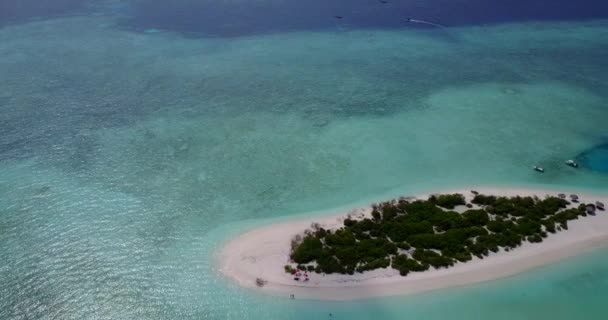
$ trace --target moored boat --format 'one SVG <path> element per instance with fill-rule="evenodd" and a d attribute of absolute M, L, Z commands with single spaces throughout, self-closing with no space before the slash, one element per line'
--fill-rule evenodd
<path fill-rule="evenodd" d="M 543 173 L 544 173 L 544 168 L 539 166 L 534 166 L 533 169 L 538 172 Z"/>
<path fill-rule="evenodd" d="M 578 163 L 577 163 L 573 160 L 568 160 L 564 163 L 567 165 L 574 168 L 578 168 Z"/>

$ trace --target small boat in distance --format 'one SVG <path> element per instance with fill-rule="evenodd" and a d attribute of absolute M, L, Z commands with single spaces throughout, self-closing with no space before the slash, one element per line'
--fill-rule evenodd
<path fill-rule="evenodd" d="M 544 168 L 543 168 L 539 166 L 534 166 L 533 169 L 538 172 L 543 173 L 544 173 Z"/>
<path fill-rule="evenodd" d="M 574 168 L 578 168 L 578 164 L 573 160 L 567 160 L 565 163 L 565 164 Z"/>

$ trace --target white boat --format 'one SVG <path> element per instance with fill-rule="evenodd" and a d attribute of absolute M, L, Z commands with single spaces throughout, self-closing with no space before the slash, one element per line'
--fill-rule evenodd
<path fill-rule="evenodd" d="M 538 172 L 544 173 L 544 168 L 538 166 L 534 166 L 533 169 Z"/>
<path fill-rule="evenodd" d="M 566 165 L 576 168 L 578 167 L 578 164 L 573 160 L 567 160 L 565 163 Z"/>

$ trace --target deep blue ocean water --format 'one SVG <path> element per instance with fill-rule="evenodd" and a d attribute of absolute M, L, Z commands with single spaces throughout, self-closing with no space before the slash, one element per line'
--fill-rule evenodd
<path fill-rule="evenodd" d="M 133 17 L 127 24 L 137 29 L 159 28 L 203 35 L 235 36 L 269 32 L 324 29 L 334 28 L 338 25 L 350 28 L 382 28 L 425 27 L 425 25 L 406 23 L 405 19 L 410 18 L 424 20 L 446 26 L 462 26 L 536 20 L 576 20 L 608 17 L 608 5 L 605 1 L 591 0 L 574 1 L 560 0 L 511 1 L 505 0 L 490 1 L 478 0 L 391 0 L 386 3 L 376 0 L 322 0 L 300 1 L 293 0 L 277 1 L 200 1 L 178 0 L 169 2 L 151 1 L 136 1 L 133 7 Z M 334 19 L 338 15 L 343 19 Z"/>
<path fill-rule="evenodd" d="M 42 19 L 56 16 L 69 14 L 77 12 L 84 7 L 85 1 L 81 0 L 58 0 L 50 2 L 48 1 L 38 1 L 26 0 L 22 1 L 2 0 L 0 3 L 0 26 L 6 25 L 12 23 L 17 23 L 25 21 L 28 19 Z"/>
<path fill-rule="evenodd" d="M 286 218 L 310 211 L 365 204 L 395 196 L 472 185 L 543 187 L 563 191 L 608 192 L 608 174 L 604 173 L 608 114 L 608 4 L 603 1 L 390 1 L 243 1 L 148 1 L 16 1 L 0 0 L 0 284 L 0 319 L 326 319 L 331 311 L 336 319 L 605 319 L 608 263 L 604 249 L 505 280 L 413 296 L 346 302 L 291 301 L 244 290 L 220 276 L 214 256 L 227 239 L 268 219 Z M 564 166 L 565 159 L 579 159 L 580 170 Z M 546 174 L 532 172 L 532 165 L 544 165 Z M 407 22 L 406 17 L 443 26 Z"/>
<path fill-rule="evenodd" d="M 460 26 L 490 24 L 523 21 L 555 20 L 560 21 L 604 18 L 608 16 L 608 2 L 596 0 L 568 1 L 562 0 L 509 1 L 505 0 L 488 1 L 478 0 L 390 0 L 385 2 L 378 0 L 322 0 L 300 1 L 292 0 L 270 1 L 207 1 L 178 0 L 172 1 L 142 0 L 125 1 L 111 0 L 57 0 L 53 2 L 1 0 L 0 5 L 0 25 L 22 21 L 29 18 L 42 18 L 62 15 L 91 13 L 121 15 L 125 16 L 125 25 L 136 30 L 161 29 L 176 31 L 191 35 L 236 36 L 251 34 L 304 30 L 329 29 L 339 25 L 351 28 L 384 28 L 425 27 L 405 22 L 407 18 L 424 20 L 446 26 Z M 335 16 L 344 17 L 339 21 Z"/>

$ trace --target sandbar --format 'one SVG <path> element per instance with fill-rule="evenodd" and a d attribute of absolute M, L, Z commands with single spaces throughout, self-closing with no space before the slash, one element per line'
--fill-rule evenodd
<path fill-rule="evenodd" d="M 351 300 L 375 297 L 410 294 L 445 288 L 466 286 L 472 284 L 504 278 L 567 258 L 608 244 L 608 211 L 597 211 L 596 215 L 584 217 L 569 222 L 569 228 L 550 235 L 541 243 L 525 243 L 519 247 L 507 252 L 502 250 L 483 259 L 474 257 L 472 261 L 461 263 L 446 269 L 431 269 L 427 271 L 411 273 L 404 277 L 400 276 L 397 270 L 390 268 L 373 270 L 352 275 L 311 273 L 309 282 L 295 281 L 292 276 L 284 272 L 284 267 L 289 261 L 291 239 L 310 227 L 312 223 L 318 223 L 326 229 L 335 229 L 341 227 L 343 221 L 349 214 L 356 217 L 366 216 L 371 213 L 371 208 L 361 208 L 322 217 L 317 216 L 273 224 L 255 229 L 240 235 L 228 241 L 218 254 L 218 268 L 222 274 L 246 288 L 273 295 L 288 298 L 292 295 L 297 299 L 330 300 Z M 486 195 L 507 196 L 537 196 L 541 198 L 547 195 L 556 196 L 560 191 L 569 195 L 568 190 L 556 191 L 520 188 L 480 188 L 474 189 Z M 608 194 L 575 193 L 580 197 L 580 203 L 608 202 Z M 470 201 L 474 195 L 470 193 L 471 188 L 438 193 L 461 193 Z M 265 283 L 261 288 L 255 283 L 258 278 L 264 279 Z M 429 195 L 419 195 L 411 198 L 426 199 Z"/>

